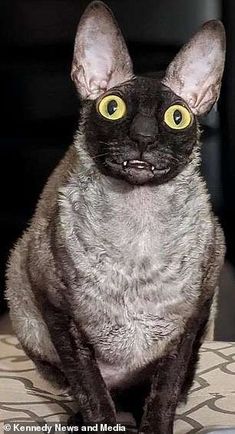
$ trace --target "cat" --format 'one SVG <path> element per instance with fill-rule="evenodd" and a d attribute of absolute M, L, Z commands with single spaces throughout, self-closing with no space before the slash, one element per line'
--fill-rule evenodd
<path fill-rule="evenodd" d="M 135 76 L 129 54 L 121 32 L 111 12 L 105 4 L 96 1 L 90 4 L 81 18 L 76 36 L 72 69 L 72 78 L 83 102 L 79 127 L 72 145 L 47 182 L 29 226 L 11 252 L 7 269 L 7 297 L 14 330 L 24 350 L 45 378 L 60 387 L 68 387 L 78 404 L 78 413 L 73 422 L 117 424 L 117 409 L 122 408 L 132 412 L 136 420 L 139 433 L 154 434 L 172 434 L 175 413 L 178 403 L 185 399 L 192 384 L 200 346 L 206 332 L 224 258 L 225 246 L 223 232 L 212 210 L 205 183 L 200 174 L 200 138 L 199 117 L 210 110 L 219 98 L 225 55 L 225 33 L 222 23 L 215 20 L 206 22 L 171 62 L 162 79 Z"/>

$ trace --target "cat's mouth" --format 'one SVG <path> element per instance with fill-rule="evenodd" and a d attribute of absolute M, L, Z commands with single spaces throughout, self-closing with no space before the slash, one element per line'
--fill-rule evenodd
<path fill-rule="evenodd" d="M 143 160 L 133 159 L 131 160 L 125 160 L 122 164 L 124 170 L 133 169 L 139 171 L 150 171 L 154 174 L 162 175 L 167 174 L 170 170 L 170 168 L 169 167 L 163 168 L 158 168 L 148 162 Z"/>
<path fill-rule="evenodd" d="M 112 176 L 124 179 L 132 184 L 142 184 L 154 182 L 159 183 L 165 182 L 166 178 L 168 178 L 171 171 L 171 167 L 165 167 L 154 165 L 144 160 L 138 159 L 129 159 L 121 162 L 109 161 L 106 160 L 106 174 L 108 168 L 108 174 L 111 174 Z"/>

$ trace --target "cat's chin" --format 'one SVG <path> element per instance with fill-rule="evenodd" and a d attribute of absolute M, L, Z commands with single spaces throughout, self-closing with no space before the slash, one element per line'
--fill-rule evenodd
<path fill-rule="evenodd" d="M 132 184 L 140 185 L 145 184 L 151 182 L 153 182 L 155 178 L 153 173 L 151 171 L 142 169 L 136 169 L 132 168 L 125 171 L 126 172 L 122 171 L 121 176 L 127 181 Z"/>

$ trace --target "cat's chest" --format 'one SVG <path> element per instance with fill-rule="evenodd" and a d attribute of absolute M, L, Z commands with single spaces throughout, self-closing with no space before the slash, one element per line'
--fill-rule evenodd
<path fill-rule="evenodd" d="M 102 211 L 96 214 L 96 221 L 94 222 L 93 216 L 86 218 L 86 228 L 80 222 L 79 235 L 79 243 L 85 250 L 79 257 L 79 266 L 98 286 L 103 288 L 102 293 L 107 296 L 111 293 L 113 297 L 121 298 L 126 297 L 130 299 L 130 305 L 133 301 L 133 297 L 142 303 L 145 299 L 153 301 L 154 305 L 158 301 L 166 301 L 172 297 L 172 284 L 174 284 L 174 297 L 176 297 L 190 277 L 194 264 L 198 261 L 197 240 L 197 235 L 193 230 L 194 221 L 191 223 L 185 219 L 183 225 L 181 216 L 175 219 L 170 216 L 161 216 L 153 209 L 146 209 L 141 205 L 141 199 L 120 207 L 107 215 Z M 151 208 L 151 204 L 145 208 Z M 89 230 L 86 229 L 89 223 Z"/>
<path fill-rule="evenodd" d="M 134 237 L 126 234 L 125 243 L 120 236 L 120 242 L 110 244 L 112 238 L 109 233 L 109 244 L 97 245 L 87 255 L 90 266 L 77 289 L 78 316 L 83 318 L 83 322 L 88 336 L 96 351 L 97 357 L 102 366 L 126 366 L 130 371 L 146 364 L 157 357 L 160 357 L 170 339 L 180 332 L 184 324 L 185 319 L 182 312 L 185 301 L 184 289 L 190 282 L 190 273 L 187 266 L 182 262 L 183 256 L 182 252 L 172 254 L 169 261 L 168 250 L 164 244 L 164 236 L 160 237 L 157 230 L 155 234 L 144 228 Z M 119 231 L 117 222 L 115 230 Z"/>
<path fill-rule="evenodd" d="M 117 194 L 102 200 L 90 190 L 86 195 L 86 202 L 89 193 L 89 206 L 82 206 L 80 196 L 79 207 L 71 206 L 66 202 L 65 217 L 71 221 L 70 227 L 66 224 L 66 230 L 63 242 L 66 246 L 66 270 L 70 269 L 70 283 L 73 293 L 73 306 L 78 322 L 83 325 L 86 333 L 96 352 L 97 359 L 106 372 L 120 371 L 120 367 L 124 366 L 129 373 L 161 356 L 170 340 L 182 331 L 187 317 L 192 311 L 200 283 L 200 274 L 201 240 L 198 244 L 198 231 L 204 233 L 203 226 L 188 203 L 186 212 L 183 199 L 178 205 L 169 200 L 168 195 L 155 197 L 150 190 L 141 190 L 141 194 L 134 192 L 125 196 Z"/>
<path fill-rule="evenodd" d="M 96 277 L 96 285 L 87 286 L 85 292 L 78 294 L 79 302 L 78 314 L 80 322 L 82 317 L 86 333 L 95 350 L 97 360 L 104 378 L 108 387 L 115 387 L 126 382 L 132 381 L 132 377 L 139 370 L 164 354 L 167 344 L 182 331 L 186 320 L 185 315 L 185 296 L 182 291 L 187 282 L 176 278 L 176 274 L 169 272 L 165 272 L 153 262 L 143 258 L 143 263 L 139 262 L 139 268 L 132 258 L 133 264 L 115 263 L 109 264 L 100 275 Z"/>

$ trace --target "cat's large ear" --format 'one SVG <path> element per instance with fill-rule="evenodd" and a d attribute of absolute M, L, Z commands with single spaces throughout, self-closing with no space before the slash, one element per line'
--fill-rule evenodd
<path fill-rule="evenodd" d="M 80 21 L 78 28 L 75 42 L 74 55 L 71 75 L 82 98 L 94 99 L 112 87 L 128 80 L 133 76 L 132 63 L 123 37 L 114 17 L 108 7 L 103 3 L 99 1 L 95 1 L 90 4 L 85 11 Z"/>
<path fill-rule="evenodd" d="M 225 33 L 223 25 L 220 21 L 213 20 L 204 24 L 189 42 L 183 47 L 169 66 L 166 73 L 163 83 L 171 89 L 176 94 L 186 101 L 194 114 L 200 115 L 208 112 L 219 98 L 221 83 L 224 68 L 225 54 Z"/>

